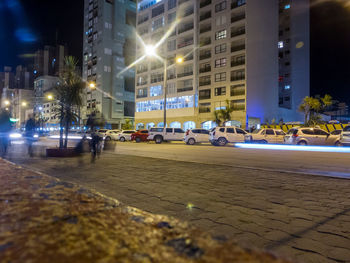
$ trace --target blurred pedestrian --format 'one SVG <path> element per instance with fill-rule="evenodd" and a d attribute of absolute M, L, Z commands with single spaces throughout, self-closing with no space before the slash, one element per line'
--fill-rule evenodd
<path fill-rule="evenodd" d="M 96 158 L 96 156 L 99 156 L 101 152 L 102 148 L 102 144 L 103 138 L 94 130 L 91 134 L 90 146 L 92 157 L 91 161 L 94 162 Z"/>
<path fill-rule="evenodd" d="M 7 154 L 7 150 L 10 142 L 9 138 L 11 129 L 12 129 L 12 124 L 10 119 L 10 115 L 7 110 L 6 112 L 4 110 L 0 112 L 0 145 L 1 157 L 3 157 Z"/>
<path fill-rule="evenodd" d="M 24 133 L 28 148 L 28 155 L 31 157 L 33 157 L 33 145 L 35 138 L 34 140 L 35 130 L 36 126 L 35 121 L 33 117 L 30 117 L 27 121 L 25 127 L 25 133 Z"/>

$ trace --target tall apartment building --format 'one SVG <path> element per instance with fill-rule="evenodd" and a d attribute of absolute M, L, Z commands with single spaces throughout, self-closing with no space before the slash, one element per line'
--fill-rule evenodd
<path fill-rule="evenodd" d="M 92 82 L 96 84 L 96 89 L 91 90 L 87 86 L 85 101 L 86 101 L 84 117 L 86 119 L 91 115 L 100 120 L 105 120 L 107 125 L 114 128 L 120 128 L 126 118 L 133 118 L 135 106 L 134 91 L 135 74 L 134 69 L 124 71 L 125 68 L 134 61 L 136 48 L 135 35 L 136 13 L 136 1 L 130 0 L 116 1 L 118 0 L 85 0 L 84 23 L 83 79 L 89 83 Z"/>
<path fill-rule="evenodd" d="M 226 99 L 233 108 L 232 119 L 228 124 L 246 127 L 255 125 L 265 121 L 277 120 L 292 121 L 302 120 L 302 116 L 297 112 L 297 108 L 303 97 L 309 94 L 309 0 L 199 0 L 143 0 L 138 2 L 137 32 L 146 44 L 155 44 L 168 31 L 172 24 L 178 21 L 176 28 L 156 52 L 168 60 L 167 83 L 167 125 L 173 127 L 191 128 L 196 127 L 211 128 L 214 124 L 214 111 L 226 107 Z M 136 66 L 136 108 L 135 119 L 137 127 L 163 126 L 163 63 L 153 58 L 147 58 Z M 141 44 L 137 42 L 137 56 L 141 57 L 144 52 Z M 185 57 L 184 63 L 179 64 L 175 63 L 176 57 Z"/>
<path fill-rule="evenodd" d="M 34 57 L 34 73 L 35 77 L 46 76 L 58 76 L 62 70 L 64 65 L 64 57 L 68 55 L 67 47 L 62 45 L 52 46 L 45 45 L 43 49 L 37 50 Z"/>

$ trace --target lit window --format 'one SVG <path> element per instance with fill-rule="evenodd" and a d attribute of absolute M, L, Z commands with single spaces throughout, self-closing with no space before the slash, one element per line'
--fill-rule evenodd
<path fill-rule="evenodd" d="M 161 85 L 157 85 L 159 86 L 151 86 L 150 89 L 150 95 L 151 97 L 156 96 L 161 96 L 162 94 L 162 89 L 163 89 Z"/>
<path fill-rule="evenodd" d="M 223 30 L 216 32 L 215 37 L 216 40 L 225 39 L 227 36 L 227 32 L 226 30 Z"/>
<path fill-rule="evenodd" d="M 288 5 L 285 5 L 284 9 L 290 9 L 291 5 L 290 7 L 290 4 L 286 4 Z"/>
<path fill-rule="evenodd" d="M 223 58 L 215 60 L 215 68 L 223 67 L 227 65 L 226 64 L 227 59 L 226 58 Z"/>
<path fill-rule="evenodd" d="M 290 90 L 291 86 L 289 85 L 285 85 L 284 89 L 286 90 Z"/>
<path fill-rule="evenodd" d="M 284 42 L 283 41 L 279 41 L 278 44 L 278 48 L 281 49 L 284 47 Z"/>

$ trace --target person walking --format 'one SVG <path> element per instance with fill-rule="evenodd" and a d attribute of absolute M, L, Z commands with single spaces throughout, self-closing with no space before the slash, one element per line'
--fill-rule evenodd
<path fill-rule="evenodd" d="M 27 121 L 25 127 L 25 133 L 24 133 L 28 148 L 28 155 L 31 157 L 33 157 L 34 153 L 33 152 L 33 145 L 35 132 L 36 124 L 35 126 L 35 121 L 31 116 Z"/>
<path fill-rule="evenodd" d="M 99 156 L 101 152 L 102 148 L 102 142 L 103 138 L 101 138 L 96 131 L 93 131 L 91 135 L 90 145 L 92 157 L 91 161 L 94 162 L 96 158 L 96 156 Z"/>
<path fill-rule="evenodd" d="M 1 157 L 2 157 L 6 156 L 8 148 L 10 142 L 9 138 L 9 134 L 12 128 L 12 124 L 10 120 L 10 114 L 7 112 L 9 111 L 4 111 L 0 112 L 0 145 Z"/>

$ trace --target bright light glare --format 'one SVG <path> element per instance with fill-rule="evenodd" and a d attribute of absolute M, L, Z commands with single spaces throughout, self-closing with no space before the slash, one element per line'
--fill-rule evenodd
<path fill-rule="evenodd" d="M 10 136 L 10 138 L 20 138 L 23 136 L 19 133 L 11 133 Z"/>
<path fill-rule="evenodd" d="M 50 101 L 51 99 L 52 101 L 53 97 L 52 95 L 48 95 L 47 97 Z"/>
<path fill-rule="evenodd" d="M 27 106 L 27 103 L 26 102 L 22 102 L 22 106 L 25 107 Z"/>
<path fill-rule="evenodd" d="M 82 136 L 74 136 L 68 135 L 68 139 L 82 139 Z M 49 137 L 52 139 L 58 139 L 61 137 L 58 135 L 53 135 Z M 62 137 L 65 138 L 65 136 Z"/>
<path fill-rule="evenodd" d="M 180 63 L 179 64 L 184 62 L 184 58 L 182 57 L 178 57 L 176 61 L 178 62 L 176 63 Z"/>
<path fill-rule="evenodd" d="M 350 146 L 349 148 L 345 147 L 327 146 L 310 146 L 290 145 L 280 145 L 256 144 L 252 144 L 236 143 L 235 147 L 247 149 L 251 149 L 272 150 L 280 150 L 297 151 L 318 152 L 324 152 L 345 153 L 350 153 Z"/>
<path fill-rule="evenodd" d="M 38 138 L 40 136 L 38 134 L 34 134 L 33 136 L 34 138 Z"/>
<path fill-rule="evenodd" d="M 7 100 L 4 101 L 4 102 L 6 106 L 10 104 L 11 103 Z"/>
<path fill-rule="evenodd" d="M 96 87 L 95 83 L 91 82 L 89 85 L 90 89 L 94 89 Z"/>
<path fill-rule="evenodd" d="M 156 50 L 155 46 L 150 45 L 146 45 L 148 46 L 145 46 L 145 51 L 146 55 L 152 57 L 156 55 Z"/>

